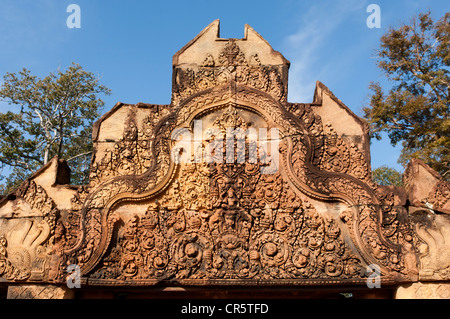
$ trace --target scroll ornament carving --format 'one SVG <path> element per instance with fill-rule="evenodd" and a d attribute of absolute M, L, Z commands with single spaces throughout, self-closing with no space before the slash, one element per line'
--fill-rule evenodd
<path fill-rule="evenodd" d="M 148 214 L 158 216 L 156 225 L 143 231 L 142 216 L 136 215 L 133 221 L 135 250 L 129 250 L 130 238 L 121 237 L 120 230 L 108 253 L 90 274 L 92 278 L 124 280 L 209 279 L 296 279 L 319 278 L 363 278 L 361 255 L 369 262 L 377 263 L 394 273 L 405 274 L 406 266 L 399 246 L 412 246 L 408 228 L 404 222 L 404 212 L 391 211 L 381 212 L 378 207 L 385 199 L 378 199 L 374 190 L 345 176 L 355 175 L 367 180 L 365 161 L 359 151 L 338 138 L 334 139 L 332 127 L 324 128 L 320 119 L 307 104 L 292 105 L 287 116 L 281 108 L 273 108 L 273 101 L 252 91 L 242 91 L 238 85 L 235 95 L 238 100 L 257 105 L 265 111 L 277 125 L 286 129 L 281 138 L 287 137 L 292 141 L 291 164 L 282 167 L 291 167 L 296 179 L 308 187 L 302 189 L 306 195 L 321 200 L 331 193 L 349 195 L 354 209 L 341 216 L 354 243 L 362 243 L 358 256 L 343 243 L 341 228 L 337 237 L 313 230 L 305 222 L 307 208 L 305 202 L 292 211 L 281 208 L 280 197 L 291 188 L 279 175 L 274 179 L 278 188 L 271 194 L 278 194 L 275 202 L 267 200 L 259 204 L 257 195 L 259 190 L 265 189 L 265 177 L 250 172 L 259 170 L 254 164 L 222 165 L 201 163 L 184 165 L 179 174 Z M 75 224 L 85 225 L 82 237 L 74 235 L 67 241 L 65 258 L 82 266 L 90 259 L 104 233 L 99 232 L 103 214 L 102 209 L 110 198 L 123 192 L 141 192 L 151 189 L 167 174 L 170 161 L 169 144 L 171 130 L 180 125 L 197 109 L 208 104 L 228 100 L 229 94 L 226 88 L 218 89 L 211 93 L 195 96 L 186 104 L 167 117 L 156 121 L 151 135 L 152 153 L 155 158 L 151 167 L 140 175 L 118 175 L 99 184 L 95 190 L 73 202 L 84 202 L 83 209 L 71 213 Z M 344 157 L 350 154 L 351 160 L 339 159 L 345 165 L 339 176 L 333 175 L 336 165 L 330 165 L 330 175 L 324 165 L 333 161 L 332 156 Z M 229 186 L 220 192 L 220 186 L 227 180 L 237 180 L 237 176 L 227 177 L 230 171 L 239 172 L 240 182 L 247 186 L 246 191 L 238 191 L 242 186 Z M 304 238 L 313 235 L 318 238 L 317 232 L 335 249 L 327 250 L 323 244 L 315 248 Z M 222 199 L 240 208 L 218 210 L 221 206 L 214 207 L 213 195 L 219 192 Z M 298 232 L 288 235 L 278 230 L 283 223 L 291 225 Z M 332 229 L 336 221 L 320 214 L 325 229 Z M 284 161 L 288 158 L 286 143 L 281 143 L 280 148 Z M 361 172 L 351 169 L 358 160 L 364 168 Z M 321 197 L 309 193 L 308 189 L 325 194 Z M 121 143 L 128 137 L 136 136 L 125 131 Z M 328 144 L 323 138 L 323 134 L 329 134 Z M 106 219 L 112 229 L 114 220 Z M 338 151 L 334 154 L 331 147 L 337 147 Z M 272 219 L 260 217 L 272 214 Z M 128 224 L 128 219 L 123 219 L 120 223 Z M 308 164 L 319 168 L 313 171 Z M 216 179 L 218 173 L 225 179 Z M 246 124 L 236 121 L 234 125 Z"/>
<path fill-rule="evenodd" d="M 407 268 L 404 256 L 405 251 L 411 252 L 413 244 L 412 232 L 407 221 L 406 213 L 404 209 L 396 207 L 386 198 L 380 198 L 377 194 L 376 185 L 369 181 L 370 177 L 367 165 L 363 156 L 354 145 L 347 145 L 336 133 L 328 122 L 324 127 L 325 142 L 316 144 L 315 134 L 309 135 L 304 134 L 293 137 L 292 166 L 297 179 L 312 189 L 324 194 L 335 194 L 343 197 L 347 203 L 354 207 L 354 212 L 346 211 L 341 217 L 349 228 L 352 239 L 356 242 L 363 242 L 363 255 L 372 257 L 376 263 L 395 273 L 406 275 Z M 303 105 L 297 105 L 292 113 L 300 115 L 306 128 L 313 123 L 320 123 L 320 119 L 310 116 Z M 308 150 L 319 158 L 308 163 L 307 156 Z M 310 169 L 309 165 L 316 163 L 322 169 L 320 173 Z M 344 176 L 356 177 L 359 181 Z M 347 199 L 350 195 L 351 201 Z M 307 145 L 311 145 L 308 149 Z"/>
<path fill-rule="evenodd" d="M 114 141 L 99 141 L 91 168 L 90 184 L 79 187 L 71 202 L 71 209 L 58 211 L 54 202 L 41 187 L 33 182 L 24 183 L 15 194 L 28 203 L 36 218 L 12 228 L 10 233 L 0 234 L 0 277 L 15 281 L 38 280 L 61 283 L 65 280 L 67 264 L 79 265 L 87 282 L 111 285 L 147 285 L 170 281 L 180 284 L 206 285 L 211 284 L 293 284 L 366 283 L 366 266 L 373 263 L 380 266 L 383 280 L 406 281 L 416 260 L 408 259 L 408 254 L 414 250 L 414 241 L 423 243 L 429 250 L 431 240 L 425 243 L 426 231 L 417 236 L 410 227 L 405 206 L 396 206 L 393 195 L 371 182 L 370 168 L 363 152 L 346 138 L 338 135 L 331 123 L 324 123 L 311 104 L 287 103 L 286 65 L 263 65 L 258 54 L 244 54 L 237 42 L 231 38 L 228 42 L 219 41 L 223 51 L 205 54 L 203 62 L 197 66 L 182 64 L 174 67 L 172 106 L 154 108 L 149 106 L 129 105 L 122 135 Z M 276 173 L 266 174 L 261 173 L 270 163 L 270 157 L 259 143 L 246 138 L 244 146 L 235 141 L 234 150 L 244 147 L 248 152 L 236 152 L 225 161 L 179 163 L 171 160 L 171 153 L 175 144 L 171 135 L 177 128 L 189 128 L 199 118 L 208 129 L 219 129 L 222 139 L 207 138 L 195 152 L 203 152 L 218 143 L 226 141 L 227 129 L 279 128 L 281 162 Z M 438 184 L 426 200 L 436 209 L 445 206 L 449 187 Z M 259 161 L 249 161 L 250 150 L 259 154 Z M 442 270 L 441 278 L 448 278 L 448 268 Z M 222 154 L 211 153 L 209 160 Z"/>
<path fill-rule="evenodd" d="M 443 211 L 443 207 L 450 207 L 450 183 L 444 180 L 437 183 L 436 184 L 429 193 L 427 198 L 424 204 L 429 206 L 434 210 L 439 211 Z"/>
<path fill-rule="evenodd" d="M 131 279 L 155 279 L 159 280 L 182 279 L 221 279 L 332 278 L 338 276 L 345 278 L 356 278 L 362 271 L 361 261 L 346 246 L 335 220 L 331 216 L 322 217 L 311 204 L 302 201 L 279 176 L 266 178 L 255 175 L 249 175 L 243 166 L 237 179 L 231 178 L 228 171 L 212 179 L 211 198 L 205 202 L 206 194 L 201 188 L 191 194 L 178 191 L 193 186 L 184 180 L 174 186 L 159 204 L 152 203 L 143 217 L 134 216 L 124 221 L 124 227 L 118 231 L 118 240 L 97 270 L 92 274 L 93 278 L 126 280 Z M 184 173 L 189 173 L 190 179 L 203 175 L 189 166 Z M 188 198 L 194 194 L 198 194 L 198 202 Z"/>
<path fill-rule="evenodd" d="M 142 122 L 142 129 L 139 131 L 133 111 L 128 117 L 125 124 L 125 129 L 122 137 L 119 141 L 115 143 L 112 150 L 107 150 L 102 158 L 97 162 L 92 165 L 90 177 L 90 186 L 94 187 L 102 181 L 111 179 L 116 176 L 131 175 L 140 175 L 149 169 L 153 163 L 153 159 L 151 151 L 153 140 L 153 132 L 154 128 L 157 123 L 158 117 L 153 115 L 147 116 Z"/>
<path fill-rule="evenodd" d="M 416 249 L 420 265 L 419 275 L 422 280 L 450 280 L 450 259 L 448 237 L 448 229 L 450 222 L 445 214 L 434 214 L 427 210 L 416 210 L 413 214 L 411 223 L 415 230 L 413 235 Z"/>
<path fill-rule="evenodd" d="M 203 90 L 228 83 L 231 80 L 270 94 L 278 100 L 286 100 L 286 89 L 281 79 L 282 73 L 280 67 L 276 66 L 263 66 L 257 54 L 252 55 L 247 59 L 234 40 L 230 39 L 225 46 L 221 53 L 215 57 L 211 54 L 207 54 L 203 62 L 200 66 L 183 69 L 178 69 L 174 84 L 176 88 L 173 93 L 172 104 L 179 105 L 181 101 Z"/>
<path fill-rule="evenodd" d="M 324 132 L 325 136 L 324 153 L 321 163 L 320 168 L 326 171 L 337 172 L 347 174 L 355 177 L 367 183 L 371 182 L 371 176 L 368 171 L 368 165 L 363 155 L 353 143 L 349 145 L 337 134 L 330 123 L 326 123 Z"/>

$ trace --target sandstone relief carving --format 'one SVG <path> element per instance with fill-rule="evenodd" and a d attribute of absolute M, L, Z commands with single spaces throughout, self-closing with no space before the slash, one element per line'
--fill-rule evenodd
<path fill-rule="evenodd" d="M 51 249 L 52 239 L 58 214 L 55 204 L 42 187 L 33 181 L 26 181 L 21 186 L 16 193 L 21 199 L 15 201 L 19 203 L 17 206 L 22 214 L 26 215 L 25 209 L 28 209 L 28 213 L 34 217 L 30 218 L 5 219 L 1 220 L 2 235 L 0 235 L 0 275 L 9 280 L 41 280 L 46 279 L 47 264 L 49 257 L 49 253 Z"/>
<path fill-rule="evenodd" d="M 367 287 L 369 265 L 379 266 L 381 285 L 406 285 L 423 280 L 449 280 L 448 229 L 449 184 L 424 168 L 410 168 L 409 173 L 424 170 L 430 177 L 428 191 L 420 189 L 421 174 L 406 173 L 406 188 L 380 186 L 371 181 L 370 155 L 367 125 L 355 115 L 322 84 L 318 83 L 313 103 L 291 103 L 287 101 L 288 61 L 248 25 L 244 39 L 218 39 L 218 21 L 215 21 L 174 55 L 171 105 L 119 104 L 95 123 L 93 129 L 94 151 L 88 185 L 74 186 L 43 182 L 56 178 L 61 160 L 55 159 L 0 202 L 0 278 L 11 284 L 36 282 L 64 286 L 68 276 L 67 266 L 78 265 L 84 286 L 123 286 L 127 287 L 163 285 L 198 286 L 242 285 L 261 286 L 330 286 L 351 285 Z M 330 115 L 338 113 L 345 117 L 345 127 Z M 48 294 L 47 286 L 34 294 Z M 67 295 L 64 289 L 54 295 Z"/>

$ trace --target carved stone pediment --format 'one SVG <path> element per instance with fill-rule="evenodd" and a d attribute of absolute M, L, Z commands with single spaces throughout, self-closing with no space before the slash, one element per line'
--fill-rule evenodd
<path fill-rule="evenodd" d="M 374 184 L 371 179 L 368 126 L 318 81 L 313 103 L 287 103 L 288 61 L 248 25 L 244 39 L 223 39 L 218 36 L 219 21 L 215 21 L 178 52 L 173 59 L 172 101 L 170 105 L 134 104 L 118 104 L 94 124 L 93 132 L 94 146 L 89 185 L 73 187 L 44 183 L 44 179 L 29 180 L 25 191 L 17 191 L 14 199 L 2 201 L 0 216 L 25 214 L 42 235 L 42 239 L 30 225 L 27 235 L 0 236 L 0 276 L 12 281 L 32 279 L 31 275 L 9 275 L 16 269 L 30 272 L 35 261 L 44 256 L 39 281 L 65 284 L 68 264 L 79 266 L 83 285 L 144 286 L 165 285 L 200 286 L 235 285 L 271 286 L 366 285 L 372 269 L 378 270 L 382 284 L 391 285 L 417 281 L 419 256 L 417 244 L 424 234 L 410 219 L 404 188 L 385 187 Z M 16 246 L 27 247 L 31 262 L 14 262 Z M 59 198 L 58 191 L 69 194 L 70 203 Z M 1 228 L 0 235 L 13 232 L 14 227 Z M 35 210 L 46 212 L 40 215 Z"/>

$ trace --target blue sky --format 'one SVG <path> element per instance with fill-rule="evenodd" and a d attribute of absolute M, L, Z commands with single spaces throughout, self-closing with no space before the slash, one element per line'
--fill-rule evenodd
<path fill-rule="evenodd" d="M 386 81 L 375 65 L 374 52 L 379 43 L 379 39 L 388 28 L 410 20 L 412 16 L 430 9 L 434 17 L 438 18 L 450 11 L 450 0 L 390 1 L 332 0 L 298 1 L 290 0 L 260 1 L 204 1 L 70 0 L 1 0 L 0 5 L 0 75 L 28 68 L 33 74 L 43 77 L 59 68 L 65 69 L 73 62 L 79 63 L 83 68 L 102 77 L 101 82 L 112 90 L 112 95 L 105 98 L 104 113 L 114 106 L 116 102 L 170 104 L 172 56 L 213 20 L 221 19 L 221 38 L 242 38 L 244 34 L 244 25 L 248 23 L 291 62 L 288 101 L 293 102 L 311 102 L 316 81 L 321 81 L 357 115 L 362 116 L 362 107 L 368 102 L 369 86 L 370 81 Z M 371 149 L 373 169 L 386 164 L 402 171 L 401 165 L 397 163 L 400 148 L 391 146 L 387 137 L 380 141 L 373 141 Z M 366 11 L 368 4 L 378 4 L 381 10 L 381 28 L 368 28 L 366 21 L 370 13 Z M 71 3 L 79 5 L 81 12 L 81 28 L 68 28 L 66 22 L 69 14 L 66 10 Z M 8 106 L 1 102 L 0 112 L 6 111 Z"/>

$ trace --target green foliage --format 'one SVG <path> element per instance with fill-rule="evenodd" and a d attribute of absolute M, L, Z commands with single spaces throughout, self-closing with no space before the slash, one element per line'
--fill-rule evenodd
<path fill-rule="evenodd" d="M 378 66 L 393 84 L 389 91 L 385 92 L 379 83 L 371 83 L 370 88 L 371 92 L 370 106 L 363 109 L 371 128 L 372 137 L 380 139 L 380 132 L 387 132 L 393 146 L 401 142 L 403 149 L 399 162 L 405 165 L 412 158 L 419 158 L 440 173 L 448 178 L 450 174 L 450 122 L 449 115 L 450 93 L 450 13 L 435 22 L 431 17 L 432 13 L 428 12 L 413 18 L 410 25 L 403 25 L 396 29 L 390 28 L 386 34 L 382 36 L 380 47 L 378 51 Z"/>
<path fill-rule="evenodd" d="M 387 185 L 398 186 L 403 186 L 402 179 L 402 174 L 393 168 L 391 168 L 387 166 L 382 166 L 372 171 L 372 180 L 376 183 L 380 185 L 389 186 Z"/>
<path fill-rule="evenodd" d="M 74 63 L 64 72 L 51 73 L 42 79 L 32 75 L 29 70 L 25 69 L 17 73 L 6 73 L 3 84 L 0 90 L 0 99 L 16 107 L 20 111 L 0 113 L 0 167 L 3 173 L 8 170 L 10 174 L 1 176 L 5 181 L 5 191 L 8 192 L 15 188 L 20 182 L 47 162 L 56 155 L 67 160 L 72 171 L 72 184 L 80 184 L 86 182 L 92 149 L 91 132 L 91 127 L 104 103 L 97 95 L 102 94 L 110 95 L 110 90 L 104 86 L 99 84 L 99 80 L 90 72 L 83 70 L 81 66 Z"/>

